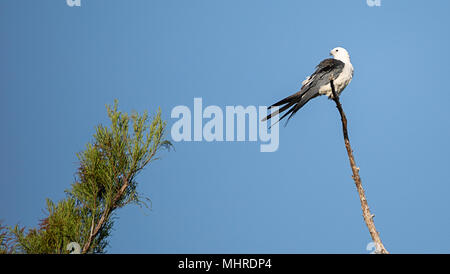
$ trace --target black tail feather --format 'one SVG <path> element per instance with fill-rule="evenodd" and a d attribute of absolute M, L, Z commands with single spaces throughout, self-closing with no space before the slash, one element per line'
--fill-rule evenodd
<path fill-rule="evenodd" d="M 267 115 L 267 116 L 262 119 L 262 121 L 265 121 L 270 119 L 274 116 L 279 113 L 281 113 L 290 107 L 294 104 L 294 102 L 290 102 L 288 103 L 282 107 L 276 112 L 271 113 Z M 269 107 L 267 108 L 270 109 L 274 106 L 273 105 Z"/>
<path fill-rule="evenodd" d="M 279 101 L 268 107 L 268 109 L 270 109 L 275 106 L 280 106 L 285 104 L 290 103 L 296 99 L 300 99 L 303 93 L 301 92 L 303 91 L 298 91 L 298 92 L 287 97 Z"/>
<path fill-rule="evenodd" d="M 271 113 L 261 120 L 265 121 L 270 119 L 277 114 L 281 113 L 289 108 L 291 108 L 279 118 L 277 122 L 281 121 L 284 118 L 288 115 L 290 115 L 286 122 L 285 127 L 289 121 L 297 111 L 301 108 L 310 100 L 318 96 L 318 92 L 315 92 L 310 89 L 304 92 L 300 91 L 292 95 L 287 97 L 272 105 L 267 109 L 270 109 L 275 106 L 285 105 L 280 108 L 278 112 Z"/>

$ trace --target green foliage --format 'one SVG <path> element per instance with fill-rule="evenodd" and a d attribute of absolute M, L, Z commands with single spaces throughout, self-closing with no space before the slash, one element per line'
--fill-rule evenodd
<path fill-rule="evenodd" d="M 13 235 L 8 227 L 2 225 L 1 220 L 0 222 L 0 255 L 3 254 L 7 254 L 16 253 L 16 244 Z"/>
<path fill-rule="evenodd" d="M 117 100 L 113 107 L 107 106 L 108 115 L 111 121 L 111 127 L 106 127 L 101 125 L 97 126 L 93 141 L 87 144 L 85 150 L 77 155 L 80 163 L 76 176 L 76 180 L 66 192 L 67 197 L 57 203 L 47 200 L 48 217 L 41 221 L 38 228 L 29 229 L 27 233 L 16 225 L 14 228 L 0 230 L 0 251 L 11 253 L 11 248 L 7 249 L 6 238 L 12 236 L 16 244 L 14 250 L 21 253 L 68 253 L 67 245 L 72 242 L 79 243 L 83 253 L 103 253 L 108 244 L 108 240 L 115 218 L 115 210 L 130 204 L 146 205 L 142 198 L 138 193 L 136 177 L 145 166 L 155 159 L 157 152 L 163 148 L 169 149 L 172 145 L 169 141 L 164 139 L 166 124 L 161 118 L 160 109 L 150 122 L 147 112 L 142 115 L 134 113 L 130 116 L 117 110 Z"/>
<path fill-rule="evenodd" d="M 59 254 L 68 252 L 65 249 L 70 242 L 82 242 L 86 233 L 86 227 L 84 224 L 84 218 L 87 216 L 86 211 L 76 205 L 75 199 L 69 197 L 54 204 L 51 200 L 47 199 L 47 203 L 48 217 L 40 221 L 39 228 L 30 228 L 26 234 L 23 229 L 16 225 L 12 230 L 18 244 L 20 253 L 26 253 L 30 254 L 41 253 L 55 253 Z"/>

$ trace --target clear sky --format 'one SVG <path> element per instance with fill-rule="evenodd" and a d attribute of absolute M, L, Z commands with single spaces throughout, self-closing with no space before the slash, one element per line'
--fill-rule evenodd
<path fill-rule="evenodd" d="M 45 197 L 60 200 L 73 181 L 77 165 L 76 155 L 91 138 L 96 124 L 107 122 L 105 106 L 118 98 L 120 110 L 155 111 L 160 106 L 170 128 L 176 120 L 170 117 L 171 109 L 178 105 L 193 107 L 193 97 L 202 97 L 204 106 L 216 105 L 224 109 L 228 105 L 268 105 L 296 91 L 304 79 L 333 47 L 342 46 L 349 50 L 355 70 L 353 81 L 343 93 L 341 99 L 349 121 L 350 138 L 371 209 L 385 246 L 391 253 L 448 253 L 450 249 L 450 125 L 449 49 L 450 1 L 381 0 L 381 7 L 369 7 L 365 0 L 340 1 L 256 0 L 81 0 L 81 7 L 68 7 L 65 0 L 0 0 L 0 218 L 10 225 L 19 224 L 33 227 L 44 217 Z M 286 127 L 280 127 L 279 151 L 261 154 L 258 142 L 175 142 L 175 151 L 161 153 L 162 160 L 152 163 L 138 178 L 140 191 L 152 199 L 152 211 L 133 206 L 119 211 L 108 251 L 112 253 L 366 253 L 370 237 L 363 220 L 344 145 L 338 113 L 333 102 L 320 96 L 301 109 Z"/>

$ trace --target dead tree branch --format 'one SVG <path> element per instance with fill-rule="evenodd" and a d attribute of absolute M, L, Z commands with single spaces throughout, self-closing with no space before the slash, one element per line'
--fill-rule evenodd
<path fill-rule="evenodd" d="M 364 220 L 369 230 L 372 239 L 376 246 L 377 253 L 385 254 L 389 253 L 384 246 L 378 233 L 375 226 L 373 218 L 374 216 L 370 211 L 368 204 L 359 174 L 359 167 L 357 167 L 353 154 L 348 135 L 347 124 L 347 120 L 338 96 L 337 96 L 334 84 L 333 76 L 330 80 L 331 89 L 332 89 L 333 99 L 340 114 L 342 124 L 344 141 L 353 175 L 352 177 L 355 183 L 359 196 L 361 204 Z"/>

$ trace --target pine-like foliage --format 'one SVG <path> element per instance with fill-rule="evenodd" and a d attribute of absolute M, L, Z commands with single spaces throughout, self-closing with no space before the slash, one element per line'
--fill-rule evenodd
<path fill-rule="evenodd" d="M 131 115 L 118 111 L 116 100 L 113 107 L 107 106 L 108 115 L 111 121 L 110 127 L 98 125 L 92 142 L 88 143 L 85 150 L 77 155 L 80 165 L 76 174 L 76 180 L 66 192 L 66 198 L 56 203 L 47 199 L 47 206 L 48 216 L 40 222 L 39 227 L 30 229 L 26 232 L 17 226 L 7 229 L 0 227 L 0 253 L 69 253 L 68 245 L 73 242 L 79 245 L 81 253 L 103 253 L 108 244 L 108 240 L 115 218 L 116 210 L 132 203 L 140 205 L 146 205 L 142 198 L 136 191 L 137 185 L 136 176 L 152 161 L 157 159 L 156 155 L 159 150 L 164 148 L 169 149 L 172 144 L 164 138 L 166 124 L 161 118 L 160 109 L 150 122 L 147 112 L 142 115 L 135 113 Z"/>

